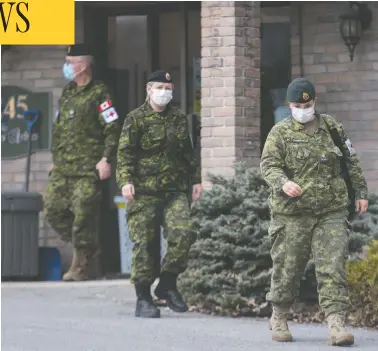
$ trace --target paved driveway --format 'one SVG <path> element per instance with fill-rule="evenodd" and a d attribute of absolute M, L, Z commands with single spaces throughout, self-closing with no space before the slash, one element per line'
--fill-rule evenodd
<path fill-rule="evenodd" d="M 98 282 L 72 283 L 2 283 L 2 331 L 1 335 L 3 351 L 177 351 L 239 351 L 282 350 L 314 351 L 332 349 L 327 344 L 327 326 L 311 325 L 291 325 L 296 342 L 289 344 L 272 343 L 266 320 L 225 318 L 208 316 L 195 313 L 177 314 L 165 309 L 162 310 L 162 318 L 151 320 L 134 318 L 134 288 L 126 281 L 100 281 Z M 378 350 L 378 332 L 359 329 L 354 331 L 356 340 L 355 350 Z"/>

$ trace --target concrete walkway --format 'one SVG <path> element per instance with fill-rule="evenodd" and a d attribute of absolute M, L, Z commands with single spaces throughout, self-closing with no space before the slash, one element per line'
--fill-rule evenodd
<path fill-rule="evenodd" d="M 194 313 L 178 314 L 162 308 L 162 318 L 153 320 L 138 319 L 133 316 L 135 302 L 133 286 L 126 281 L 115 280 L 78 283 L 2 283 L 2 350 L 7 351 L 179 351 L 239 351 L 284 350 L 313 351 L 335 349 L 327 346 L 327 327 L 322 325 L 291 325 L 296 342 L 289 344 L 272 343 L 266 320 L 221 318 Z M 378 332 L 359 329 L 354 331 L 357 344 L 351 348 L 357 350 L 378 350 Z"/>

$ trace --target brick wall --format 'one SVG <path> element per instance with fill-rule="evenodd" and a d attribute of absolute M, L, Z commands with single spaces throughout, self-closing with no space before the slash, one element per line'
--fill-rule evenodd
<path fill-rule="evenodd" d="M 2 57 L 1 74 L 1 86 L 7 86 L 11 85 L 23 87 L 34 92 L 52 92 L 52 104 L 53 108 L 52 113 L 56 110 L 59 97 L 63 88 L 67 82 L 62 78 L 62 67 L 67 46 L 15 46 L 10 51 L 5 53 Z M 22 158 L 14 160 L 1 160 L 1 186 L 3 191 L 22 191 L 24 186 L 25 176 L 26 158 Z M 46 188 L 48 177 L 48 172 L 51 166 L 51 153 L 47 152 L 38 152 L 32 155 L 30 182 L 30 191 L 36 191 L 44 194 Z M 40 242 L 41 246 L 50 245 L 61 248 L 62 253 L 64 269 L 66 268 L 71 256 L 69 247 L 57 238 L 56 234 L 50 227 L 45 219 L 42 211 L 40 218 Z M 77 13 L 76 30 L 76 41 L 80 43 L 83 39 L 83 24 L 81 18 L 81 10 L 80 5 L 76 4 L 78 9 Z"/>
<path fill-rule="evenodd" d="M 260 51 L 260 7 L 259 2 L 249 1 L 227 2 L 202 2 L 201 17 L 202 35 L 201 68 L 202 89 L 201 108 L 201 122 L 202 126 L 201 143 L 202 172 L 205 180 L 208 172 L 222 174 L 228 176 L 233 174 L 232 165 L 238 158 L 246 158 L 253 164 L 257 164 L 260 154 L 260 73 L 259 69 Z"/>
<path fill-rule="evenodd" d="M 369 7 L 373 12 L 373 20 L 370 28 L 363 35 L 359 44 L 356 48 L 354 61 L 350 62 L 348 49 L 344 44 L 339 33 L 339 22 L 338 18 L 349 5 L 345 2 L 305 2 L 303 6 L 303 71 L 305 76 L 315 83 L 318 95 L 317 107 L 319 111 L 329 113 L 342 123 L 357 151 L 360 157 L 362 167 L 367 178 L 370 190 L 378 191 L 378 20 L 378 2 L 368 2 Z M 293 77 L 300 76 L 299 44 L 297 8 L 298 4 L 294 3 L 292 7 L 292 53 Z"/>

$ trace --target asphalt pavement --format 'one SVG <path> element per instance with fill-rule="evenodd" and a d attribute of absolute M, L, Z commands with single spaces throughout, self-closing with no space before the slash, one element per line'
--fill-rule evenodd
<path fill-rule="evenodd" d="M 1 296 L 2 321 L 1 344 L 1 351 L 183 351 L 240 351 L 281 350 L 315 351 L 333 349 L 327 343 L 328 330 L 325 325 L 308 325 L 290 324 L 295 343 L 276 343 L 272 341 L 266 320 L 247 318 L 223 318 L 194 313 L 178 314 L 162 307 L 162 319 L 140 319 L 134 317 L 135 300 L 133 286 L 126 281 L 116 280 L 78 283 L 48 282 L 18 283 L 2 283 Z M 354 329 L 356 344 L 350 349 L 357 350 L 378 350 L 378 332 L 364 329 Z"/>

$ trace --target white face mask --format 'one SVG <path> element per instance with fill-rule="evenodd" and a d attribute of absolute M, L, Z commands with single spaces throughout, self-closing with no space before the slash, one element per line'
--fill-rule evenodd
<path fill-rule="evenodd" d="M 150 96 L 152 100 L 156 105 L 161 106 L 165 106 L 171 101 L 173 96 L 172 91 L 173 90 L 157 89 L 152 89 Z"/>
<path fill-rule="evenodd" d="M 299 122 L 303 124 L 312 121 L 315 117 L 315 111 L 314 106 L 304 109 L 301 109 L 296 107 L 292 107 L 291 110 L 293 118 Z"/>

